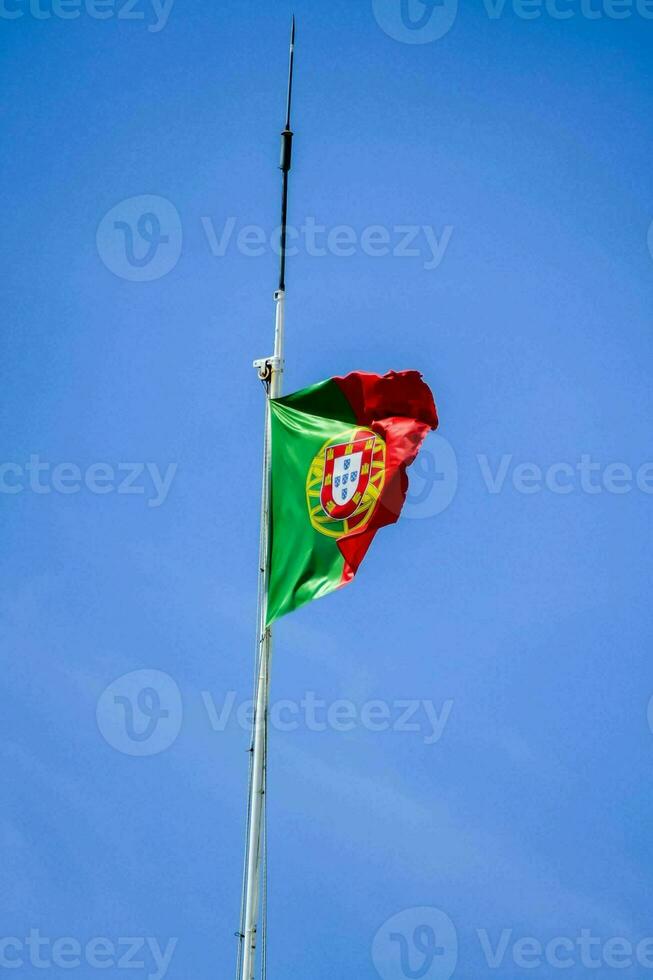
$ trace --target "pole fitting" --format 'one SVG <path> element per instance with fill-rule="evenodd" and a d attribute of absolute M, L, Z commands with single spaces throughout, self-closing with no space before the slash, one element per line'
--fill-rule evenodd
<path fill-rule="evenodd" d="M 293 131 L 287 128 L 282 131 L 281 136 L 281 149 L 279 169 L 286 173 L 290 171 L 291 167 Z"/>
<path fill-rule="evenodd" d="M 266 358 L 253 360 L 253 367 L 257 370 L 258 376 L 261 381 L 269 381 L 273 372 L 279 372 L 283 370 L 283 362 L 281 358 L 273 355 Z"/>

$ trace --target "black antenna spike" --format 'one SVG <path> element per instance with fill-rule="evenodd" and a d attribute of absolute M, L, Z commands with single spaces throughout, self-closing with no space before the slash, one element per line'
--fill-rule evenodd
<path fill-rule="evenodd" d="M 290 127 L 291 123 L 291 111 L 294 62 L 294 51 L 296 27 L 296 21 L 293 13 L 292 18 L 289 54 L 289 63 L 285 127 L 281 135 L 281 147 L 280 168 L 282 172 L 282 198 L 280 248 L 280 262 L 279 291 L 285 291 L 286 232 L 287 222 L 288 187 L 288 175 L 291 167 L 293 132 Z"/>
<path fill-rule="evenodd" d="M 290 127 L 292 90 L 294 59 L 294 50 L 296 26 L 295 17 L 293 13 L 292 18 L 289 57 L 289 70 L 287 96 L 287 108 L 285 129 L 289 131 Z"/>

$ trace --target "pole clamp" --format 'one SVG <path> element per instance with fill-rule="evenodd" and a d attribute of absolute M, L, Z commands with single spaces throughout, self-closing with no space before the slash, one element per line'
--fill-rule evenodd
<path fill-rule="evenodd" d="M 273 355 L 266 358 L 253 360 L 253 367 L 257 370 L 258 376 L 261 381 L 269 381 L 273 372 L 280 372 L 283 368 L 283 362 L 281 358 Z"/>

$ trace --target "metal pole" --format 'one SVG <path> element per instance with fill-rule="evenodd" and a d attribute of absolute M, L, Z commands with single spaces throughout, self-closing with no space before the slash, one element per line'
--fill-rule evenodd
<path fill-rule="evenodd" d="M 265 436 L 259 559 L 259 578 L 257 624 L 257 675 L 251 749 L 252 753 L 248 805 L 248 821 L 242 915 L 237 980 L 255 980 L 257 940 L 261 890 L 262 829 L 265 807 L 267 761 L 269 683 L 272 642 L 272 629 L 267 625 L 267 593 L 269 570 L 270 488 L 271 470 L 270 399 L 280 397 L 282 388 L 285 311 L 285 275 L 288 175 L 291 165 L 292 135 L 290 118 L 294 55 L 295 19 L 293 15 L 290 45 L 286 124 L 283 132 L 280 167 L 283 173 L 280 242 L 280 267 L 279 286 L 274 297 L 276 305 L 274 351 L 273 356 L 253 362 L 266 386 Z"/>

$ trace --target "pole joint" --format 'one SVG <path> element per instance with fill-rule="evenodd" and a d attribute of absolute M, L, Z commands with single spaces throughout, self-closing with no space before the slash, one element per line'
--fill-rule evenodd
<path fill-rule="evenodd" d="M 279 169 L 286 174 L 290 171 L 292 160 L 292 143 L 294 134 L 292 130 L 285 128 L 281 134 L 281 148 Z"/>

